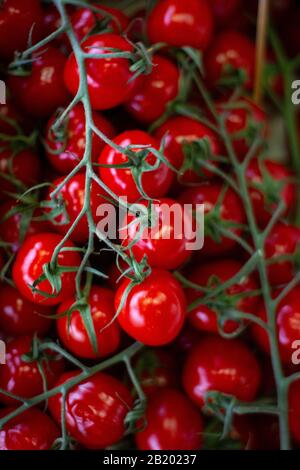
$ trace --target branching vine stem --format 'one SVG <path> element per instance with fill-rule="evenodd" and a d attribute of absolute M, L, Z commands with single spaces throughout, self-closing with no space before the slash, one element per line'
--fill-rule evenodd
<path fill-rule="evenodd" d="M 282 367 L 278 344 L 276 320 L 276 307 L 273 301 L 267 273 L 264 251 L 264 238 L 258 229 L 249 195 L 245 173 L 241 167 L 233 149 L 231 141 L 226 130 L 224 120 L 218 118 L 220 125 L 221 134 L 224 140 L 225 145 L 236 175 L 238 180 L 251 234 L 256 251 L 258 255 L 257 265 L 259 273 L 263 296 L 266 307 L 268 324 L 272 366 L 276 383 L 278 403 L 278 407 L 280 411 L 279 419 L 282 450 L 290 449 L 290 438 L 288 416 L 288 411 L 287 388 L 284 378 L 284 372 Z"/>
<path fill-rule="evenodd" d="M 96 374 L 97 373 L 124 361 L 125 365 L 132 357 L 142 350 L 144 346 L 139 343 L 135 343 L 129 347 L 129 348 L 106 360 L 89 368 L 84 367 L 83 371 L 64 383 L 63 386 L 58 386 L 44 392 L 27 401 L 5 416 L 0 419 L 0 428 L 1 428 L 12 419 L 28 409 L 41 403 L 53 396 L 59 394 L 66 392 L 86 379 Z M 46 349 L 53 350 L 57 352 L 62 352 L 55 343 L 47 342 L 42 345 L 43 350 Z"/>
<path fill-rule="evenodd" d="M 275 54 L 283 80 L 284 86 L 284 92 L 283 103 L 279 102 L 279 108 L 285 121 L 289 144 L 292 164 L 297 180 L 300 181 L 300 160 L 299 156 L 300 152 L 300 145 L 297 121 L 297 108 L 292 101 L 292 84 L 295 79 L 295 74 L 297 70 L 299 60 L 294 61 L 288 58 L 277 35 L 273 29 L 269 28 L 270 41 Z M 297 201 L 295 218 L 297 225 L 300 225 L 300 186 L 298 183 L 297 192 Z"/>
<path fill-rule="evenodd" d="M 219 135 L 224 144 L 235 175 L 235 180 L 228 179 L 227 183 L 239 192 L 246 213 L 249 230 L 253 243 L 253 247 L 237 235 L 234 240 L 246 249 L 250 255 L 250 259 L 238 276 L 255 269 L 259 271 L 262 295 L 267 309 L 267 323 L 257 321 L 269 334 L 271 357 L 277 392 L 277 406 L 253 404 L 246 405 L 238 404 L 234 409 L 236 413 L 269 413 L 278 415 L 280 428 L 281 449 L 287 449 L 291 447 L 288 417 L 288 391 L 291 383 L 300 378 L 300 373 L 286 378 L 282 367 L 277 336 L 276 319 L 276 308 L 283 297 L 300 279 L 300 275 L 295 277 L 277 298 L 273 298 L 267 272 L 267 264 L 264 251 L 265 240 L 282 213 L 283 206 L 279 205 L 264 232 L 260 231 L 256 222 L 249 194 L 245 171 L 249 162 L 255 155 L 261 143 L 259 138 L 255 139 L 243 164 L 238 160 L 225 124 L 225 115 L 218 111 L 199 77 L 198 71 L 190 74 L 203 97 L 213 119 L 212 127 Z M 91 277 L 87 276 L 86 289 L 82 290 L 82 282 L 90 256 L 94 249 L 94 236 L 97 232 L 90 205 L 91 184 L 100 185 L 112 199 L 122 203 L 112 191 L 103 183 L 95 172 L 91 156 L 93 133 L 97 134 L 105 143 L 128 157 L 129 164 L 133 167 L 138 164 L 137 148 L 122 148 L 112 141 L 95 126 L 89 95 L 85 60 L 92 57 L 123 57 L 130 58 L 129 54 L 112 51 L 97 55 L 83 51 L 69 20 L 66 8 L 66 4 L 95 8 L 80 0 L 52 0 L 61 15 L 61 26 L 49 36 L 27 50 L 20 56 L 23 60 L 39 49 L 44 47 L 63 33 L 67 35 L 78 66 L 80 81 L 77 93 L 65 110 L 59 116 L 53 126 L 53 131 L 58 130 L 70 111 L 79 103 L 83 105 L 86 123 L 85 135 L 86 143 L 83 157 L 76 166 L 53 191 L 51 197 L 55 198 L 68 181 L 81 170 L 85 168 L 85 195 L 84 204 L 78 216 L 54 251 L 50 265 L 54 272 L 57 267 L 59 255 L 70 236 L 82 218 L 86 217 L 89 229 L 88 241 L 81 264 L 76 274 L 76 287 L 77 301 L 86 300 L 91 282 Z M 63 384 L 27 400 L 21 405 L 0 420 L 0 428 L 10 420 L 29 408 L 46 401 L 55 394 L 62 394 L 64 401 L 69 390 L 87 378 L 107 368 L 119 363 L 124 363 L 141 404 L 145 402 L 145 396 L 131 365 L 131 360 L 144 346 L 137 343 L 112 357 L 91 367 L 86 366 L 58 345 L 50 341 L 44 341 L 39 344 L 40 351 L 51 350 L 62 356 L 80 371 L 77 375 Z M 295 109 L 291 101 L 291 88 L 295 63 L 289 64 L 275 35 L 271 31 L 271 40 L 285 79 L 285 97 L 283 111 L 287 125 L 294 169 L 300 179 L 299 143 L 297 134 Z M 146 274 L 151 272 L 143 265 L 144 272 L 139 271 L 138 263 L 122 250 L 107 239 L 107 246 L 127 263 L 132 283 L 141 282 Z M 60 442 L 61 449 L 67 449 L 69 441 L 66 427 L 65 410 L 62 406 L 62 436 Z M 163 155 L 155 149 L 147 148 L 139 148 L 145 157 L 150 150 L 161 161 L 165 161 Z M 187 112 L 177 102 L 174 106 L 173 112 Z M 228 283 L 223 283 L 220 289 L 225 289 L 236 280 L 232 278 Z M 300 222 L 300 191 L 299 193 L 297 221 Z M 226 178 L 225 174 L 220 169 L 218 176 Z M 177 277 L 184 283 L 184 279 L 178 273 Z M 254 321 L 253 316 L 248 315 L 249 320 Z M 188 58 L 192 59 L 194 55 L 190 53 Z M 94 275 L 92 268 L 88 274 Z M 129 6 L 135 2 L 128 1 Z M 125 208 L 129 207 L 124 203 Z"/>
<path fill-rule="evenodd" d="M 240 189 L 240 196 L 242 200 L 246 214 L 249 227 L 250 234 L 253 240 L 254 250 L 257 255 L 257 267 L 259 274 L 263 298 L 267 312 L 267 328 L 270 344 L 272 367 L 276 384 L 279 415 L 279 422 L 281 447 L 284 451 L 291 448 L 290 436 L 288 410 L 288 392 L 289 384 L 285 377 L 284 371 L 282 366 L 278 342 L 276 320 L 276 303 L 272 297 L 271 287 L 268 279 L 267 266 L 264 250 L 264 245 L 266 233 L 262 233 L 259 229 L 257 225 L 249 193 L 245 170 L 245 165 L 241 165 L 234 150 L 231 138 L 226 128 L 226 115 L 218 112 L 210 96 L 199 78 L 195 76 L 195 82 L 204 99 L 207 106 L 218 125 L 218 132 L 224 144 Z M 276 216 L 272 220 L 268 227 L 268 232 L 276 222 L 280 215 L 280 211 L 277 211 Z M 254 151 L 250 147 L 249 154 Z M 247 161 L 250 158 L 246 156 Z M 252 145 L 256 145 L 255 141 Z"/>

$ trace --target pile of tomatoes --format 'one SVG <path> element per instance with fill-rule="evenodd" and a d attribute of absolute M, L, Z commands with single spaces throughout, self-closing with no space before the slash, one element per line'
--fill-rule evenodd
<path fill-rule="evenodd" d="M 300 369 L 292 360 L 295 341 L 300 341 L 300 299 L 298 282 L 285 294 L 284 289 L 297 276 L 300 228 L 292 221 L 297 202 L 297 178 L 291 164 L 274 159 L 268 152 L 273 105 L 267 100 L 259 105 L 253 101 L 255 74 L 255 29 L 256 1 L 227 0 L 161 0 L 137 3 L 134 9 L 118 9 L 117 2 L 97 2 L 78 7 L 72 1 L 4 0 L 0 5 L 0 59 L 7 91 L 7 103 L 0 106 L 0 339 L 6 343 L 6 364 L 0 366 L 0 450 L 101 449 L 119 446 L 144 450 L 197 450 L 208 448 L 279 449 L 279 422 L 276 414 L 266 414 L 264 403 L 276 403 L 277 385 L 271 363 L 275 361 L 265 324 L 269 322 L 264 298 L 265 286 L 256 265 L 246 271 L 255 244 L 249 225 L 249 210 L 258 234 L 268 231 L 261 254 L 266 264 L 266 282 L 272 298 L 281 295 L 274 320 L 280 365 L 286 377 Z M 135 216 L 129 213 L 123 223 L 127 236 L 107 246 L 91 230 L 99 221 L 99 206 L 123 197 L 148 209 L 154 201 L 160 223 L 162 206 L 204 204 L 204 247 L 195 251 L 187 250 L 187 239 L 174 237 L 173 221 L 163 222 L 158 234 L 169 233 L 169 240 L 158 237 L 136 239 Z M 246 167 L 247 195 L 242 194 L 214 113 L 200 92 L 199 83 L 207 90 L 218 116 L 225 115 L 224 126 L 238 164 Z M 293 446 L 300 446 L 300 379 L 291 385 L 288 398 L 288 420 Z M 300 13 L 293 1 L 274 2 L 270 15 L 275 25 Z M 269 60 L 275 72 L 269 84 L 280 100 L 283 94 L 283 81 L 272 53 Z M 293 23 L 281 38 L 289 56 L 300 37 Z M 231 427 L 225 439 L 221 439 L 224 418 L 234 399 L 239 411 L 231 413 Z M 254 403 L 261 404 L 261 412 L 242 414 Z M 281 202 L 282 209 L 275 224 L 271 220 Z M 224 178 L 227 174 L 235 184 L 229 184 Z M 248 158 L 255 141 L 259 145 Z"/>

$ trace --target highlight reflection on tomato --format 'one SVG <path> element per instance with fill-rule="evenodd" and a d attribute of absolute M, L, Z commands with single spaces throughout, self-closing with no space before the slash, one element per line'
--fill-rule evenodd
<path fill-rule="evenodd" d="M 103 373 L 99 373 L 77 384 L 68 392 L 66 402 L 66 418 L 67 428 L 72 437 L 89 449 L 102 449 L 112 445 L 121 440 L 125 432 L 124 419 L 133 406 L 133 400 L 128 389 L 118 380 L 109 375 Z M 49 399 L 49 409 L 54 419 L 59 423 L 61 419 L 61 395 L 55 395 Z M 77 376 L 78 372 L 69 372 L 62 375 L 56 385 L 60 385 Z M 83 419 L 90 424 L 88 427 L 82 426 Z"/>
<path fill-rule="evenodd" d="M 117 292 L 115 302 L 116 309 L 121 308 L 118 318 L 120 324 L 124 331 L 135 339 L 149 346 L 161 346 L 171 342 L 178 335 L 184 324 L 186 313 L 186 300 L 182 289 L 179 283 L 169 272 L 161 270 L 152 270 L 151 275 L 146 278 L 142 283 L 132 288 L 126 299 L 124 304 L 121 303 L 124 293 L 128 287 L 130 280 L 124 280 Z"/>
<path fill-rule="evenodd" d="M 206 394 L 211 391 L 221 392 L 236 397 L 238 400 L 250 402 L 254 400 L 258 391 L 261 380 L 261 374 L 259 364 L 256 358 L 250 349 L 242 342 L 238 340 L 227 340 L 216 336 L 209 337 L 209 336 L 199 341 L 199 344 L 192 349 L 186 360 L 183 371 L 183 385 L 185 390 L 188 395 L 198 406 L 203 407 L 205 403 Z"/>

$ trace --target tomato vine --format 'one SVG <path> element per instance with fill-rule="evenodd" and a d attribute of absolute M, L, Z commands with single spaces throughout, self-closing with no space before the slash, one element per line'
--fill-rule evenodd
<path fill-rule="evenodd" d="M 216 392 L 208 393 L 207 405 L 224 423 L 224 434 L 228 434 L 234 414 L 248 414 L 263 413 L 279 416 L 281 449 L 290 449 L 291 443 L 288 416 L 288 396 L 289 386 L 300 377 L 298 372 L 286 378 L 280 356 L 276 322 L 276 310 L 281 300 L 300 280 L 300 272 L 288 283 L 278 296 L 274 298 L 268 277 L 264 242 L 284 211 L 284 203 L 280 201 L 267 226 L 262 230 L 258 227 L 251 202 L 245 171 L 263 142 L 258 132 L 242 163 L 238 158 L 226 126 L 227 108 L 220 113 L 201 79 L 202 69 L 201 57 L 193 48 L 184 48 L 174 53 L 182 66 L 186 87 L 191 81 L 195 84 L 214 120 L 214 124 L 210 123 L 194 109 L 186 106 L 184 89 L 170 106 L 160 122 L 166 117 L 175 114 L 192 117 L 209 125 L 223 142 L 233 170 L 234 177 L 204 160 L 199 163 L 222 178 L 224 182 L 240 195 L 246 214 L 249 233 L 253 241 L 253 247 L 241 236 L 235 234 L 227 227 L 220 228 L 222 234 L 231 237 L 247 251 L 250 257 L 236 276 L 213 290 L 206 289 L 200 303 L 208 303 L 219 293 L 223 292 L 243 277 L 257 269 L 259 273 L 262 295 L 267 309 L 267 323 L 253 315 L 232 309 L 229 313 L 231 318 L 253 322 L 266 330 L 270 341 L 271 357 L 277 392 L 277 403 L 260 400 L 249 405 Z M 87 7 L 96 12 L 102 10 L 84 1 L 74 0 L 52 0 L 61 16 L 61 24 L 58 29 L 23 53 L 15 61 L 15 66 L 22 65 L 32 54 L 63 34 L 67 35 L 79 69 L 80 83 L 76 94 L 70 103 L 57 118 L 52 127 L 54 133 L 59 131 L 70 111 L 79 103 L 83 105 L 86 122 L 86 143 L 83 157 L 74 168 L 51 193 L 52 204 L 65 184 L 81 170 L 85 169 L 85 191 L 84 204 L 79 214 L 55 249 L 50 264 L 33 286 L 34 290 L 41 280 L 47 279 L 55 292 L 59 290 L 59 281 L 61 274 L 70 268 L 61 268 L 58 264 L 58 257 L 70 236 L 82 218 L 86 217 L 89 230 L 88 240 L 81 263 L 76 273 L 76 289 L 77 299 L 74 306 L 84 314 L 86 328 L 95 347 L 95 333 L 87 299 L 93 276 L 105 277 L 105 274 L 89 265 L 89 260 L 94 251 L 94 238 L 95 234 L 129 267 L 122 275 L 129 277 L 131 282 L 125 293 L 125 300 L 132 287 L 142 282 L 152 272 L 145 260 L 139 262 L 118 245 L 101 236 L 97 230 L 89 202 L 92 182 L 103 188 L 112 199 L 130 209 L 128 205 L 119 200 L 117 196 L 97 175 L 91 158 L 92 146 L 92 135 L 95 134 L 108 145 L 128 157 L 128 163 L 121 167 L 136 169 L 135 182 L 142 197 L 146 197 L 140 180 L 143 172 L 155 169 L 162 163 L 170 165 L 164 155 L 164 148 L 143 147 L 136 153 L 136 146 L 121 147 L 99 130 L 94 123 L 89 95 L 85 61 L 89 58 L 125 58 L 131 61 L 131 70 L 136 75 L 150 73 L 152 65 L 151 58 L 160 45 L 148 49 L 141 43 L 131 52 L 109 51 L 99 54 L 84 52 L 75 34 L 66 10 L 68 4 Z M 81 370 L 80 374 L 68 381 L 62 386 L 47 390 L 33 398 L 22 400 L 23 404 L 0 420 L 0 428 L 7 422 L 27 409 L 43 402 L 60 392 L 65 403 L 67 393 L 74 386 L 96 373 L 119 363 L 125 366 L 138 397 L 137 403 L 128 420 L 130 425 L 143 415 L 146 398 L 131 363 L 132 358 L 143 348 L 142 344 L 136 343 L 112 357 L 91 367 L 86 366 L 54 342 L 37 340 L 35 345 L 40 354 L 50 349 L 65 358 L 69 362 Z M 295 111 L 291 102 L 291 85 L 295 64 L 289 62 L 284 54 L 275 34 L 271 30 L 271 38 L 285 82 L 285 97 L 282 109 L 287 125 L 295 174 L 300 178 L 299 144 L 295 128 Z M 62 405 L 62 436 L 58 445 L 61 450 L 71 446 L 66 427 L 65 409 Z M 192 284 L 178 271 L 175 276 L 185 286 L 200 290 L 199 286 Z M 140 160 L 145 161 L 150 152 L 158 159 L 154 166 L 141 165 Z M 136 9 L 137 3 L 128 1 L 123 4 Z M 189 306 L 190 310 L 196 306 L 197 302 Z M 37 185 L 28 192 L 38 190 Z M 238 88 L 233 97 L 239 96 Z M 298 223 L 300 205 L 298 200 Z M 220 322 L 220 332 L 224 333 Z M 29 196 L 27 190 L 23 197 Z M 159 126 L 159 121 L 153 127 Z M 219 412 L 225 409 L 226 413 Z M 9 393 L 1 390 L 3 394 Z"/>

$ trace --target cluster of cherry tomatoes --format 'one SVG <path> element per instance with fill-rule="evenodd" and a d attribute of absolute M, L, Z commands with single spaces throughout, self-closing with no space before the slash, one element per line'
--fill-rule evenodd
<path fill-rule="evenodd" d="M 69 445 L 78 449 L 103 449 L 124 442 L 141 450 L 198 450 L 223 443 L 211 438 L 223 432 L 207 406 L 217 399 L 208 393 L 219 392 L 249 405 L 260 398 L 276 399 L 268 332 L 261 325 L 268 320 L 258 271 L 242 273 L 254 244 L 247 226 L 247 212 L 242 195 L 220 177 L 225 173 L 234 177 L 227 150 L 216 128 L 215 117 L 196 87 L 199 71 L 194 71 L 188 87 L 184 86 L 185 73 L 182 51 L 201 53 L 205 85 L 213 99 L 217 115 L 226 114 L 225 127 L 238 162 L 244 163 L 255 138 L 260 144 L 245 168 L 250 203 L 258 229 L 265 230 L 281 200 L 283 212 L 266 237 L 264 249 L 268 280 L 274 297 L 296 276 L 300 229 L 290 221 L 298 198 L 294 172 L 287 165 L 276 161 L 264 149 L 270 131 L 268 112 L 252 100 L 255 72 L 255 46 L 252 20 L 258 3 L 235 0 L 156 0 L 149 12 L 142 8 L 129 17 L 120 9 L 99 3 L 79 7 L 64 1 L 43 4 L 40 0 L 4 0 L 0 6 L 0 55 L 8 93 L 7 104 L 0 107 L 0 237 L 1 241 L 0 336 L 6 343 L 6 364 L 0 366 L 0 421 L 9 416 L 0 429 L 0 450 L 49 449 L 62 444 L 61 424 L 65 426 Z M 186 240 L 174 238 L 172 221 L 159 229 L 170 232 L 170 239 L 135 239 L 134 216 L 129 214 L 125 224 L 129 229 L 122 249 L 142 266 L 145 260 L 151 269 L 137 282 L 132 283 L 133 268 L 96 241 L 87 266 L 89 275 L 101 270 L 108 276 L 102 280 L 95 275 L 79 299 L 76 281 L 90 237 L 90 225 L 86 214 L 74 225 L 87 203 L 95 225 L 99 206 L 113 195 L 148 206 L 154 198 L 160 220 L 160 204 L 204 204 L 205 216 L 204 248 L 193 253 L 186 248 Z M 245 448 L 277 448 L 279 444 L 278 418 L 262 414 L 234 415 L 229 445 Z M 281 298 L 276 315 L 279 355 L 287 375 L 298 369 L 292 363 L 293 343 L 300 339 L 300 301 L 298 285 Z M 300 444 L 300 381 L 294 382 L 289 391 L 289 426 L 295 446 Z M 88 373 L 98 364 L 117 355 L 135 341 L 145 345 L 130 361 L 129 374 L 118 363 L 102 372 Z M 86 157 L 87 124 L 93 123 L 89 161 L 97 177 L 87 186 L 88 167 L 82 163 Z M 275 23 L 290 14 L 294 2 L 274 2 L 272 16 Z M 135 433 L 128 433 L 128 416 L 141 405 L 141 393 L 146 397 L 145 408 L 134 425 Z M 293 25 L 283 39 L 287 45 L 300 39 Z M 18 407 L 43 394 L 50 399 L 39 401 L 18 413 Z M 280 97 L 283 80 L 276 74 L 271 84 Z M 17 55 L 33 45 L 30 58 Z M 56 125 L 72 98 L 75 104 Z M 34 46 L 51 34 L 52 40 L 35 49 Z M 241 90 L 235 99 L 232 83 Z M 61 248 L 53 264 L 53 254 L 61 243 Z M 231 311 L 239 312 L 239 317 L 230 316 Z M 143 74 L 137 65 L 146 67 Z"/>

